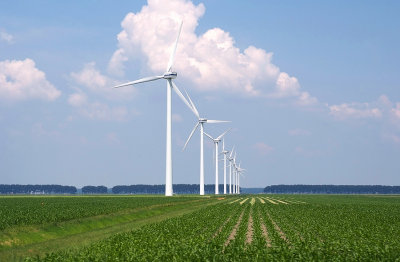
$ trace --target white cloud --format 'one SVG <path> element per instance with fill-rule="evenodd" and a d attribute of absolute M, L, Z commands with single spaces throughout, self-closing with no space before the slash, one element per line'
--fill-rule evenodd
<path fill-rule="evenodd" d="M 254 147 L 258 152 L 258 153 L 262 155 L 266 155 L 270 153 L 275 149 L 269 145 L 266 144 L 262 142 L 259 142 L 255 144 Z"/>
<path fill-rule="evenodd" d="M 117 121 L 124 121 L 127 119 L 128 115 L 128 110 L 124 107 L 111 107 L 106 104 L 105 104 L 98 102 L 94 102 L 80 108 L 80 114 L 88 118 L 96 120 Z"/>
<path fill-rule="evenodd" d="M 45 73 L 36 68 L 34 60 L 29 59 L 23 60 L 10 60 L 0 61 L 0 98 L 12 101 L 18 101 L 30 99 L 41 99 L 50 101 L 54 100 L 60 96 L 61 92 L 52 85 L 46 78 Z"/>
<path fill-rule="evenodd" d="M 301 92 L 297 99 L 296 103 L 299 105 L 304 106 L 308 106 L 317 104 L 318 102 L 317 98 L 313 97 L 307 92 Z"/>
<path fill-rule="evenodd" d="M 0 33 L 0 40 L 9 43 L 7 44 L 11 44 L 13 43 L 13 39 L 14 39 L 12 35 L 3 30 L 1 30 Z"/>
<path fill-rule="evenodd" d="M 156 74 L 160 74 L 165 70 L 171 48 L 176 36 L 181 19 L 184 21 L 176 55 L 174 69 L 179 73 L 179 77 L 194 84 L 195 89 L 210 91 L 222 90 L 250 95 L 259 95 L 277 98 L 291 97 L 297 99 L 296 105 L 310 105 L 317 102 L 316 98 L 311 97 L 308 93 L 302 92 L 297 79 L 284 72 L 271 62 L 273 54 L 251 45 L 242 51 L 237 47 L 233 38 L 229 33 L 219 28 L 211 28 L 201 35 L 197 35 L 196 30 L 199 20 L 205 14 L 205 8 L 203 4 L 196 5 L 186 0 L 174 0 L 168 1 L 168 8 L 165 8 L 165 2 L 158 0 L 148 0 L 148 4 L 137 13 L 128 13 L 121 24 L 123 29 L 118 35 L 118 48 L 114 53 L 109 63 L 109 72 L 120 76 L 124 74 L 124 63 L 129 60 L 136 60 L 143 58 L 148 68 Z"/>
<path fill-rule="evenodd" d="M 345 103 L 338 105 L 333 105 L 329 107 L 330 111 L 330 114 L 337 118 L 338 119 L 344 119 L 355 118 L 359 119 L 366 118 L 381 118 L 382 116 L 382 112 L 380 108 L 375 107 L 368 103 L 357 103 L 353 102 L 355 103 L 348 103 L 350 104 Z"/>
<path fill-rule="evenodd" d="M 92 102 L 88 101 L 86 94 L 80 91 L 79 92 L 71 94 L 68 99 L 68 103 L 75 108 L 80 115 L 87 118 L 95 120 L 112 121 L 125 121 L 130 114 L 126 107 L 121 106 L 113 107 L 103 103 L 97 102 Z M 135 115 L 139 114 L 135 111 L 132 111 L 131 114 Z"/>
<path fill-rule="evenodd" d="M 296 77 L 290 77 L 287 73 L 283 72 L 281 73 L 280 73 L 276 81 L 276 84 L 277 88 L 275 92 L 270 96 L 279 97 L 298 96 L 300 93 L 300 86 Z"/>
<path fill-rule="evenodd" d="M 71 76 L 76 83 L 94 93 L 103 95 L 106 99 L 129 99 L 135 91 L 135 87 L 130 86 L 128 87 L 115 89 L 114 87 L 118 82 L 102 74 L 97 70 L 94 61 L 89 63 L 85 64 L 82 70 L 78 72 L 71 73 Z"/>
<path fill-rule="evenodd" d="M 400 136 L 395 134 L 385 134 L 384 133 L 383 138 L 391 142 L 392 143 L 400 145 Z"/>
<path fill-rule="evenodd" d="M 396 103 L 396 107 L 391 109 L 392 112 L 395 117 L 397 117 L 400 121 L 400 103 L 398 103 L 400 102 Z"/>
<path fill-rule="evenodd" d="M 81 93 L 75 93 L 70 95 L 68 99 L 68 103 L 73 106 L 75 107 L 79 107 L 87 103 L 87 98 L 85 94 L 80 92 Z"/>

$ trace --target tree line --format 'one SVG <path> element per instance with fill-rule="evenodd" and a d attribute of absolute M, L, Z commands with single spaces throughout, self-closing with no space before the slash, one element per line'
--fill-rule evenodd
<path fill-rule="evenodd" d="M 271 185 L 264 188 L 264 193 L 276 193 L 278 194 L 283 193 L 294 194 L 298 193 L 305 194 L 400 194 L 400 186 L 394 186 L 372 185 Z"/>
<path fill-rule="evenodd" d="M 78 189 L 74 186 L 50 185 L 8 185 L 0 184 L 0 194 L 78 194 Z M 137 185 L 121 185 L 115 186 L 110 190 L 114 194 L 165 194 L 165 185 L 144 185 L 141 184 Z M 199 184 L 173 184 L 173 189 L 176 194 L 199 194 Z M 83 194 L 108 194 L 108 189 L 104 186 L 93 186 L 90 185 L 82 187 L 81 192 Z M 205 185 L 205 194 L 214 194 L 215 190 L 214 184 Z M 223 194 L 223 185 L 219 184 L 219 191 Z"/>
<path fill-rule="evenodd" d="M 22 185 L 14 184 L 10 185 L 0 184 L 0 194 L 76 194 L 77 192 L 77 188 L 73 186 L 51 185 Z"/>
<path fill-rule="evenodd" d="M 112 187 L 112 193 L 117 194 L 165 194 L 165 185 L 146 185 L 141 184 L 137 185 L 120 185 Z M 199 184 L 173 184 L 173 192 L 176 194 L 199 194 Z M 215 184 L 207 184 L 204 188 L 205 194 L 215 194 Z M 219 192 L 223 194 L 223 184 L 219 184 Z"/>

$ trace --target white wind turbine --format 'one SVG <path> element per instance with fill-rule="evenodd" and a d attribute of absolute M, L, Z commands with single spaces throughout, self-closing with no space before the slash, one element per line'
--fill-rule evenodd
<path fill-rule="evenodd" d="M 171 149 L 172 141 L 172 135 L 171 108 L 172 110 L 171 101 L 171 90 L 174 90 L 177 94 L 188 107 L 193 110 L 191 106 L 177 87 L 172 80 L 177 77 L 177 73 L 172 70 L 177 45 L 182 27 L 183 22 L 181 22 L 176 40 L 173 47 L 166 70 L 166 71 L 163 75 L 148 77 L 126 83 L 119 85 L 113 87 L 116 88 L 142 83 L 156 80 L 163 79 L 167 80 L 167 106 L 166 141 L 166 172 L 165 195 L 168 196 L 173 196 L 172 179 L 172 147 Z"/>
<path fill-rule="evenodd" d="M 186 93 L 187 96 L 191 105 L 192 110 L 195 115 L 198 119 L 198 121 L 191 132 L 183 148 L 184 151 L 186 147 L 191 138 L 199 125 L 200 127 L 200 195 L 204 195 L 204 150 L 203 146 L 204 128 L 204 123 L 224 123 L 229 122 L 231 121 L 219 120 L 211 120 L 204 118 L 200 117 L 199 113 L 196 107 L 188 94 Z"/>
<path fill-rule="evenodd" d="M 216 138 L 211 137 L 210 135 L 205 132 L 203 133 L 207 136 L 214 142 L 215 148 L 215 194 L 219 194 L 219 182 L 218 177 L 219 179 L 218 159 L 218 153 L 219 155 L 218 149 L 218 145 L 221 140 L 221 139 L 230 129 L 226 130 L 226 131 Z"/>
<path fill-rule="evenodd" d="M 233 156 L 234 146 L 231 151 L 229 157 L 228 155 L 228 159 L 230 163 L 229 168 L 230 166 L 229 179 L 229 194 L 232 194 L 232 173 L 233 163 L 233 159 L 232 154 Z"/>
<path fill-rule="evenodd" d="M 226 187 L 226 166 L 227 154 L 230 152 L 226 150 L 225 149 L 224 142 L 224 138 L 222 141 L 222 152 L 221 152 L 224 156 L 224 160 L 223 158 L 224 164 L 224 194 L 228 193 L 227 192 Z"/>
<path fill-rule="evenodd" d="M 233 158 L 233 186 L 233 194 L 237 194 L 238 190 L 237 189 L 237 172 L 236 155 L 236 151 Z"/>
<path fill-rule="evenodd" d="M 244 176 L 241 174 L 245 171 L 247 170 L 240 167 L 240 162 L 239 165 L 237 168 L 237 193 L 240 194 L 240 175 Z"/>

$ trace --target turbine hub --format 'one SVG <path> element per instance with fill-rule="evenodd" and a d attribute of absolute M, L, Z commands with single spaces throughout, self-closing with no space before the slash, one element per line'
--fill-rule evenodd
<path fill-rule="evenodd" d="M 177 76 L 177 72 L 165 72 L 163 76 L 164 79 L 175 79 Z"/>
<path fill-rule="evenodd" d="M 203 118 L 199 118 L 199 122 L 202 123 L 206 123 L 207 121 L 207 119 Z"/>

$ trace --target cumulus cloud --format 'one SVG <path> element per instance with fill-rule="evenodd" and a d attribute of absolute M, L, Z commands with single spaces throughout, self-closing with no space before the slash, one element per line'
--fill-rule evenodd
<path fill-rule="evenodd" d="M 400 120 L 400 103 L 396 103 L 396 107 L 392 109 L 391 110 L 394 116 Z"/>
<path fill-rule="evenodd" d="M 83 93 L 74 93 L 69 96 L 68 101 L 69 104 L 75 107 L 79 107 L 87 103 L 87 98 L 85 94 Z"/>
<path fill-rule="evenodd" d="M 394 130 L 400 130 L 400 102 L 395 103 L 391 101 L 386 95 L 381 95 L 376 101 L 361 103 L 356 102 L 350 103 L 346 103 L 338 105 L 334 105 L 328 106 L 331 115 L 340 120 L 365 119 L 373 119 L 380 120 L 384 122 Z"/>
<path fill-rule="evenodd" d="M 89 63 L 85 64 L 81 71 L 71 73 L 72 79 L 79 85 L 85 88 L 91 92 L 102 95 L 106 98 L 111 99 L 126 99 L 130 98 L 135 91 L 135 87 L 130 87 L 115 89 L 111 87 L 115 86 L 118 82 L 103 74 L 96 68 L 96 64 L 93 62 Z"/>
<path fill-rule="evenodd" d="M 1 30 L 0 33 L 0 40 L 8 43 L 9 44 L 13 43 L 13 39 L 14 39 L 12 35 L 3 30 Z"/>
<path fill-rule="evenodd" d="M 333 105 L 329 107 L 330 111 L 330 114 L 339 119 L 344 119 L 355 118 L 359 119 L 366 118 L 379 118 L 382 116 L 382 112 L 379 108 L 375 107 L 368 103 L 358 103 L 352 102 L 354 103 L 345 103 L 338 105 Z"/>
<path fill-rule="evenodd" d="M 79 91 L 79 92 L 71 94 L 68 99 L 68 103 L 75 108 L 80 115 L 87 118 L 95 120 L 114 121 L 126 121 L 129 115 L 129 112 L 126 107 L 121 106 L 113 107 L 101 102 L 90 102 L 87 97 L 85 93 Z M 137 114 L 134 111 L 133 114 Z"/>
<path fill-rule="evenodd" d="M 255 96 L 267 96 L 271 98 L 285 98 L 290 97 L 295 100 L 298 105 L 313 105 L 318 100 L 306 92 L 302 92 L 298 80 L 287 73 L 281 71 L 272 61 L 273 54 L 262 49 L 250 46 L 242 51 L 236 46 L 234 38 L 227 32 L 219 28 L 213 28 L 200 35 L 196 33 L 199 19 L 205 14 L 205 8 L 203 4 L 196 5 L 186 0 L 169 0 L 167 10 L 162 0 L 148 0 L 148 4 L 143 7 L 139 13 L 128 13 L 121 24 L 122 30 L 118 35 L 118 47 L 110 60 L 108 68 L 109 72 L 120 76 L 124 74 L 124 63 L 129 60 L 143 58 L 148 68 L 156 74 L 160 74 L 165 71 L 171 48 L 182 19 L 184 22 L 175 61 L 174 70 L 183 74 L 178 77 L 193 84 L 196 89 L 208 91 L 222 90 Z"/>
<path fill-rule="evenodd" d="M 266 155 L 270 153 L 275 149 L 269 145 L 266 144 L 262 142 L 259 142 L 255 144 L 254 147 L 258 152 L 258 153 L 262 155 Z"/>
<path fill-rule="evenodd" d="M 87 106 L 81 107 L 80 111 L 81 115 L 82 115 L 88 118 L 97 120 L 118 121 L 123 121 L 127 119 L 128 115 L 128 110 L 124 107 L 120 106 L 116 107 L 110 107 L 109 105 L 98 102 L 94 102 L 86 105 Z"/>
<path fill-rule="evenodd" d="M 0 98 L 11 101 L 18 101 L 30 99 L 41 99 L 50 101 L 54 100 L 60 96 L 61 92 L 52 85 L 46 78 L 45 73 L 36 68 L 35 62 L 31 59 L 27 59 L 23 60 L 10 60 L 0 61 Z"/>

